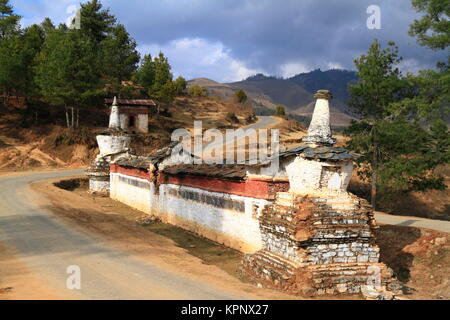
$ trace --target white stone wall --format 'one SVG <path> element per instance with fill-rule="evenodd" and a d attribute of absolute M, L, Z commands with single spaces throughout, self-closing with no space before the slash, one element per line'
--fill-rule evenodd
<path fill-rule="evenodd" d="M 338 163 L 313 160 L 309 160 L 298 156 L 288 160 L 285 164 L 286 171 L 290 182 L 290 192 L 297 194 L 319 194 L 324 193 L 328 194 L 345 193 L 347 192 L 347 188 L 350 181 L 353 168 L 353 164 L 352 161 Z"/>
<path fill-rule="evenodd" d="M 100 155 L 106 155 L 119 152 L 124 151 L 128 149 L 131 141 L 131 138 L 126 136 L 120 136 L 102 135 L 98 135 L 97 138 L 98 145 L 100 150 Z"/>
<path fill-rule="evenodd" d="M 120 126 L 119 110 L 117 106 L 115 105 L 114 104 L 111 108 L 111 110 L 109 122 L 109 128 L 114 128 L 118 129 Z"/>
<path fill-rule="evenodd" d="M 119 117 L 120 117 L 120 127 L 122 130 L 126 130 L 128 126 L 128 115 L 123 113 L 121 113 Z"/>
<path fill-rule="evenodd" d="M 148 114 L 139 114 L 135 116 L 135 127 L 131 129 L 134 129 L 139 132 L 148 133 Z M 122 130 L 128 130 L 132 128 L 129 128 L 129 117 L 130 115 L 126 113 L 121 113 L 120 116 L 120 126 Z"/>
<path fill-rule="evenodd" d="M 270 201 L 221 193 L 205 191 L 201 189 L 175 185 L 160 185 L 159 194 L 155 193 L 155 186 L 147 180 L 116 173 L 111 173 L 110 197 L 146 213 L 158 216 L 165 222 L 184 228 L 210 239 L 246 253 L 253 253 L 261 249 L 262 245 L 258 218 L 265 206 L 271 203 Z"/>
<path fill-rule="evenodd" d="M 198 233 L 215 241 L 229 246 L 244 252 L 255 252 L 261 249 L 262 245 L 258 218 L 262 210 L 270 202 L 265 200 L 207 191 L 201 189 L 175 185 L 162 185 L 160 189 L 160 196 L 161 212 L 167 215 L 168 223 L 180 224 L 190 230 Z M 186 192 L 200 198 L 200 201 L 191 200 L 174 195 L 174 193 L 181 193 Z M 228 206 L 223 203 L 242 208 L 239 209 L 226 207 Z M 206 203 L 208 196 L 211 202 L 218 202 L 221 204 Z"/>
<path fill-rule="evenodd" d="M 110 198 L 117 200 L 146 213 L 151 213 L 152 203 L 155 199 L 151 197 L 154 193 L 154 185 L 147 180 L 117 173 L 110 173 Z"/>
<path fill-rule="evenodd" d="M 108 193 L 110 185 L 110 181 L 109 180 L 105 180 L 107 181 L 92 179 L 92 177 L 89 181 L 89 189 L 91 192 Z"/>
<path fill-rule="evenodd" d="M 308 136 L 316 136 L 331 137 L 330 120 L 329 101 L 326 99 L 317 99 L 315 106 L 314 112 L 312 118 L 308 131 Z"/>
<path fill-rule="evenodd" d="M 137 128 L 140 132 L 147 133 L 148 133 L 148 114 L 140 114 L 137 116 L 136 123 Z"/>

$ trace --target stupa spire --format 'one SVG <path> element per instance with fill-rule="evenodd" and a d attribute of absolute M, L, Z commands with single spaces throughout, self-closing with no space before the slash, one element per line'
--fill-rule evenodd
<path fill-rule="evenodd" d="M 330 115 L 329 100 L 332 99 L 332 95 L 330 91 L 326 90 L 318 90 L 314 96 L 317 100 L 316 101 L 314 112 L 312 118 L 308 131 L 308 135 L 302 139 L 302 141 L 312 146 L 330 146 L 335 144 L 336 140 L 332 136 L 330 122 Z"/>
<path fill-rule="evenodd" d="M 120 129 L 120 124 L 119 109 L 116 96 L 115 98 L 114 96 L 113 104 L 112 104 L 110 116 L 109 121 L 109 128 L 117 130 Z"/>

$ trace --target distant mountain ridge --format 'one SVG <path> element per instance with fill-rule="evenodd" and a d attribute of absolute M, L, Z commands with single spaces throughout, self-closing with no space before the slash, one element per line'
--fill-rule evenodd
<path fill-rule="evenodd" d="M 358 80 L 356 72 L 352 71 L 332 69 L 324 72 L 319 69 L 317 69 L 311 72 L 299 74 L 288 79 L 289 80 L 294 82 L 309 92 L 315 92 L 321 89 L 326 89 L 331 91 L 333 95 L 335 106 L 345 113 L 352 114 L 348 108 L 347 103 L 349 97 L 348 88 L 348 84 Z M 338 101 L 339 106 L 336 105 Z"/>
<path fill-rule="evenodd" d="M 277 104 L 286 105 L 288 113 L 307 117 L 311 116 L 314 109 L 314 94 L 317 90 L 324 89 L 330 90 L 334 97 L 331 102 L 332 124 L 335 126 L 347 126 L 353 117 L 347 105 L 348 97 L 348 92 L 347 87 L 349 83 L 357 80 L 356 73 L 352 71 L 331 69 L 327 71 L 322 71 L 319 69 L 306 73 L 302 73 L 286 79 L 269 76 L 262 74 L 257 74 L 241 81 L 230 83 L 219 83 L 209 79 L 203 78 L 194 79 L 188 82 L 188 86 L 199 85 L 206 88 L 210 94 L 229 98 L 233 97 L 235 91 L 241 89 L 245 90 L 250 99 L 257 114 L 267 113 L 269 109 L 274 109 Z"/>

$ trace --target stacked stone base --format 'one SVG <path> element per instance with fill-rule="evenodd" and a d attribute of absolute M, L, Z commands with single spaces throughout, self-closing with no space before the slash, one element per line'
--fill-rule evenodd
<path fill-rule="evenodd" d="M 264 211 L 260 219 L 260 225 L 264 249 L 252 255 L 245 256 L 241 266 L 242 276 L 256 284 L 296 294 L 316 295 L 329 294 L 355 294 L 376 288 L 383 292 L 393 279 L 391 270 L 379 262 L 379 249 L 374 242 L 373 231 L 375 225 L 371 208 L 366 201 L 349 194 L 336 196 L 316 197 L 299 196 L 289 193 L 278 193 L 275 203 Z"/>
<path fill-rule="evenodd" d="M 108 157 L 103 157 L 99 155 L 93 162 L 91 166 L 86 170 L 86 174 L 89 178 L 89 192 L 96 195 L 109 196 L 110 186 L 110 161 Z"/>
<path fill-rule="evenodd" d="M 374 266 L 378 267 L 381 273 L 381 287 L 379 293 L 387 291 L 392 281 L 392 274 L 388 268 L 383 264 L 353 263 L 326 265 L 297 267 L 281 257 L 271 254 L 266 251 L 261 251 L 252 255 L 246 255 L 241 266 L 241 273 L 243 277 L 258 286 L 274 289 L 297 295 L 316 296 L 325 295 L 348 294 L 355 294 L 364 293 L 366 289 L 373 290 L 377 290 L 375 283 L 371 285 L 373 274 Z"/>

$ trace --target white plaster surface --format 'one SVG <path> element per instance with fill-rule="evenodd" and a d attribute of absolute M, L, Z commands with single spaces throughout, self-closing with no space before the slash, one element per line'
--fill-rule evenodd
<path fill-rule="evenodd" d="M 336 142 L 332 137 L 331 129 L 330 124 L 330 116 L 329 103 L 328 99 L 319 98 L 316 102 L 314 111 L 310 125 L 308 131 L 308 136 L 303 138 L 303 141 L 308 142 L 312 142 L 333 144 Z"/>
<path fill-rule="evenodd" d="M 319 194 L 328 193 L 332 194 L 341 193 L 346 193 L 348 185 L 350 181 L 353 168 L 353 165 L 351 161 L 343 162 L 323 162 L 315 160 L 309 160 L 297 155 L 296 157 L 289 159 L 285 164 L 286 170 L 290 183 L 290 192 L 297 194 Z"/>
<path fill-rule="evenodd" d="M 200 234 L 210 239 L 247 253 L 257 252 L 262 246 L 258 217 L 265 206 L 272 202 L 265 200 L 207 191 L 201 189 L 175 185 L 160 185 L 159 194 L 155 194 L 155 185 L 146 180 L 117 173 L 111 173 L 110 197 L 142 211 L 159 216 L 165 222 L 170 223 Z M 226 209 L 217 206 L 172 195 L 170 191 L 184 191 L 217 198 L 244 203 L 244 212 L 237 210 Z M 132 184 L 139 184 L 139 187 Z"/>
<path fill-rule="evenodd" d="M 147 213 L 151 213 L 152 203 L 155 199 L 151 197 L 154 193 L 154 185 L 147 180 L 125 175 L 118 173 L 110 173 L 110 196 L 111 198 L 122 202 L 132 207 Z"/>
<path fill-rule="evenodd" d="M 125 136 L 113 136 L 103 135 L 99 135 L 95 138 L 97 138 L 97 142 L 100 150 L 100 155 L 106 155 L 119 152 L 124 151 L 128 149 L 131 141 L 131 137 Z"/>
<path fill-rule="evenodd" d="M 121 113 L 119 117 L 120 117 L 120 127 L 122 130 L 126 130 L 128 125 L 128 115 L 124 113 Z"/>
<path fill-rule="evenodd" d="M 160 203 L 163 207 L 160 210 L 168 215 L 169 222 L 172 221 L 171 216 L 175 216 L 202 226 L 210 230 L 214 230 L 220 234 L 224 235 L 244 244 L 239 247 L 231 243 L 232 246 L 239 250 L 245 247 L 251 247 L 255 252 L 262 248 L 258 217 L 262 210 L 269 202 L 265 200 L 239 196 L 213 192 L 206 191 L 200 189 L 174 185 L 162 185 L 160 191 Z M 245 204 L 245 212 L 243 212 L 216 207 L 203 203 L 189 200 L 169 195 L 168 190 L 173 189 L 184 190 L 231 200 L 236 201 L 243 201 Z M 219 239 L 212 239 L 216 241 Z"/>
<path fill-rule="evenodd" d="M 129 118 L 130 114 L 126 113 L 120 113 L 120 128 L 123 130 L 129 130 L 133 129 L 136 131 L 144 133 L 148 133 L 148 114 L 139 114 L 135 116 L 135 127 L 130 129 L 129 124 Z"/>
<path fill-rule="evenodd" d="M 136 119 L 137 123 L 136 123 L 138 131 L 145 133 L 148 133 L 148 114 L 139 114 Z"/>
<path fill-rule="evenodd" d="M 113 105 L 111 108 L 111 110 L 109 122 L 109 128 L 117 129 L 121 128 L 120 127 L 119 109 L 117 105 Z"/>
<path fill-rule="evenodd" d="M 91 178 L 89 181 L 89 190 L 92 192 L 97 192 L 106 193 L 109 191 L 110 185 L 110 181 L 108 180 L 105 181 L 93 179 Z"/>

